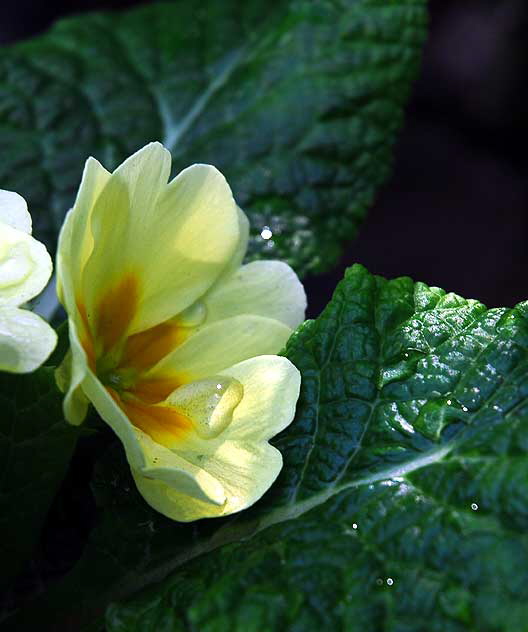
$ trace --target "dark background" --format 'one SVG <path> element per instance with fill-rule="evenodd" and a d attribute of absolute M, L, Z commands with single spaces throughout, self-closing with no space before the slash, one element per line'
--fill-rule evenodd
<path fill-rule="evenodd" d="M 350 243 L 339 267 L 322 277 L 306 280 L 310 305 L 309 316 L 316 316 L 329 299 L 346 266 L 358 260 L 373 272 L 389 277 L 406 275 L 482 301 L 489 306 L 510 305 L 528 297 L 527 279 L 528 265 L 528 163 L 527 146 L 528 48 L 527 44 L 528 8 L 527 0 L 432 0 L 431 5 L 431 32 L 425 49 L 422 69 L 407 110 L 407 119 L 396 149 L 393 176 L 380 193 L 356 241 Z M 124 8 L 141 2 L 89 0 L 73 2 L 37 2 L 4 0 L 1 7 L 0 45 L 36 35 L 61 16 L 95 9 Z"/>
<path fill-rule="evenodd" d="M 349 244 L 345 255 L 337 268 L 322 277 L 306 279 L 310 316 L 316 316 L 329 299 L 346 266 L 356 261 L 389 278 L 404 275 L 483 301 L 489 306 L 510 305 L 528 297 L 526 282 L 528 267 L 528 151 L 528 80 L 528 0 L 431 0 L 431 31 L 425 50 L 421 73 L 408 106 L 406 122 L 396 147 L 393 176 L 380 193 L 356 241 Z M 67 571 L 78 560 L 96 513 L 89 489 L 91 468 L 96 455 L 112 438 L 101 431 L 97 437 L 81 441 L 61 490 L 54 503 L 35 558 L 3 603 L 13 607 L 42 582 Z M 92 0 L 52 2 L 23 0 L 2 0 L 0 7 L 0 45 L 31 37 L 47 29 L 55 19 L 83 11 L 128 7 L 141 2 Z"/>

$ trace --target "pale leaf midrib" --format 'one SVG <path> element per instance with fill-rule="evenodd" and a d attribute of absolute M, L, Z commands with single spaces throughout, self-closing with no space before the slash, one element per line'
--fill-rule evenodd
<path fill-rule="evenodd" d="M 350 489 L 406 476 L 412 472 L 440 461 L 450 453 L 456 446 L 458 441 L 454 440 L 412 459 L 404 464 L 394 465 L 365 477 L 361 477 L 336 486 L 330 486 L 325 490 L 305 500 L 280 507 L 269 513 L 266 517 L 249 522 L 238 529 L 229 524 L 219 530 L 210 540 L 198 544 L 186 551 L 177 555 L 154 569 L 143 574 L 139 579 L 136 574 L 120 582 L 119 587 L 111 591 L 110 599 L 120 601 L 151 585 L 162 581 L 172 572 L 182 565 L 206 553 L 210 553 L 220 547 L 226 545 L 249 540 L 256 535 L 277 524 L 297 519 L 317 507 L 325 503 L 332 498 Z"/>

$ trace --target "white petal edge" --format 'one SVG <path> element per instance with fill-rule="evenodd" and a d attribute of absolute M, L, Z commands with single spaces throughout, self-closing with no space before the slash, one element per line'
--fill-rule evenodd
<path fill-rule="evenodd" d="M 57 336 L 54 330 L 42 319 L 37 315 L 27 310 L 19 309 L 15 307 L 0 307 L 0 370 L 16 373 L 27 373 L 35 370 L 47 359 L 56 346 Z"/>
<path fill-rule="evenodd" d="M 27 234 L 31 234 L 32 230 L 32 220 L 27 208 L 27 204 L 24 198 L 15 192 L 0 189 L 0 221 L 10 226 Z"/>
<path fill-rule="evenodd" d="M 46 285 L 51 275 L 52 269 L 52 261 L 44 245 L 25 232 L 11 227 L 6 224 L 0 224 L 0 305 L 18 306 L 26 302 L 40 293 Z"/>

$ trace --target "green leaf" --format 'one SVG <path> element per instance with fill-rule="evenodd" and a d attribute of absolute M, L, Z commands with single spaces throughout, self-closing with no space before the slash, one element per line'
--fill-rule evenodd
<path fill-rule="evenodd" d="M 239 522 L 250 522 L 254 537 L 241 539 L 234 528 L 231 543 L 196 558 L 134 600 L 109 608 L 107 619 L 108 632 L 166 630 L 234 631 L 285 630 L 341 630 L 517 632 L 528 629 L 528 302 L 511 309 L 485 309 L 484 305 L 405 278 L 389 281 L 373 276 L 357 265 L 349 271 L 320 319 L 306 324 L 290 341 L 285 354 L 303 371 L 303 389 L 295 421 L 277 442 L 287 460 L 279 483 L 256 509 L 240 516 Z"/>
<path fill-rule="evenodd" d="M 27 609 L 11 630 L 39 619 L 60 628 L 66 619 L 80 630 L 92 623 L 97 630 L 108 603 L 106 625 L 109 632 L 199 630 L 203 632 L 326 629 L 399 632 L 524 632 L 528 613 L 528 302 L 513 308 L 487 309 L 481 304 L 405 278 L 388 281 L 370 274 L 361 265 L 352 267 L 337 289 L 331 302 L 317 320 L 305 323 L 290 339 L 285 354 L 302 370 L 302 389 L 295 420 L 275 441 L 286 461 L 278 481 L 258 504 L 237 516 L 185 525 L 173 523 L 150 509 L 135 490 L 120 448 L 102 457 L 94 484 L 100 506 L 100 519 L 78 567 L 57 588 Z"/>
<path fill-rule="evenodd" d="M 38 234 L 52 250 L 64 214 L 72 204 L 86 158 L 93 154 L 110 170 L 144 143 L 159 139 L 171 149 L 176 172 L 194 162 L 213 163 L 226 174 L 238 202 L 251 218 L 250 256 L 287 259 L 301 274 L 328 269 L 340 255 L 343 242 L 353 237 L 369 203 L 388 174 L 391 151 L 411 82 L 415 75 L 426 28 L 426 0 L 349 0 L 237 1 L 209 2 L 203 7 L 181 0 L 166 4 L 156 4 L 125 13 L 89 14 L 59 22 L 46 36 L 2 50 L 0 62 L 0 136 L 4 155 L 0 167 L 0 186 L 16 190 L 28 199 Z M 266 225 L 274 232 L 268 241 L 259 235 Z"/>
<path fill-rule="evenodd" d="M 20 375 L 0 374 L 0 405 L 2 412 L 0 419 L 0 557 L 1 561 L 0 587 L 4 587 L 16 576 L 31 553 L 38 539 L 48 510 L 66 471 L 80 431 L 64 422 L 62 411 L 62 395 L 56 387 L 52 368 L 44 368 L 30 375 Z"/>

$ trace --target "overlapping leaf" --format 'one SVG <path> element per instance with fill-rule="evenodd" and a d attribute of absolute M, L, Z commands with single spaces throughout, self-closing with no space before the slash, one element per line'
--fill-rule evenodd
<path fill-rule="evenodd" d="M 62 21 L 43 37 L 2 51 L 0 62 L 0 135 L 2 139 L 0 186 L 18 191 L 27 198 L 36 221 L 38 236 L 45 237 L 52 251 L 63 216 L 72 203 L 86 157 L 94 154 L 109 170 L 142 145 L 156 139 L 165 143 L 173 153 L 175 172 L 193 162 L 213 163 L 225 173 L 241 206 L 248 212 L 252 225 L 251 256 L 280 258 L 290 261 L 300 273 L 328 269 L 339 255 L 343 242 L 353 236 L 375 192 L 388 173 L 391 150 L 411 81 L 414 77 L 425 32 L 425 0 L 400 0 L 388 3 L 377 0 L 296 0 L 271 3 L 261 0 L 212 2 L 203 7 L 181 0 L 123 13 L 86 15 Z"/>

